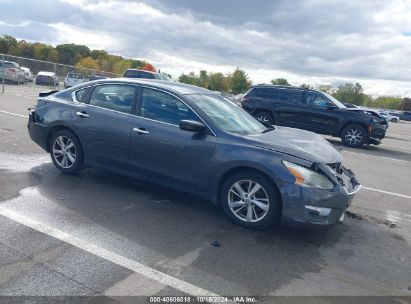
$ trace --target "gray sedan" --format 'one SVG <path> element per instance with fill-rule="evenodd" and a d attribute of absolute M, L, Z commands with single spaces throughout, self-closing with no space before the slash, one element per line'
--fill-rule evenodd
<path fill-rule="evenodd" d="M 266 127 L 238 106 L 216 93 L 194 86 L 157 80 L 129 79 L 122 78 L 93 81 L 58 92 L 41 93 L 36 108 L 30 110 L 28 128 L 31 138 L 50 154 L 54 165 L 64 173 L 76 173 L 89 165 L 193 193 L 209 200 L 216 205 L 220 205 L 231 220 L 240 225 L 250 228 L 263 229 L 275 223 L 314 225 L 332 225 L 343 221 L 345 210 L 361 187 L 352 171 L 342 165 L 342 156 L 323 138 L 311 132 L 284 127 Z"/>

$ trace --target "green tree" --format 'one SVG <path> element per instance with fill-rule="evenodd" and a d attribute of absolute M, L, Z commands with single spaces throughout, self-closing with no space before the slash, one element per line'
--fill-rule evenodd
<path fill-rule="evenodd" d="M 82 59 L 74 66 L 78 69 L 89 69 L 98 70 L 100 69 L 99 62 L 91 57 L 87 57 Z"/>
<path fill-rule="evenodd" d="M 198 78 L 198 85 L 202 87 L 207 88 L 209 87 L 209 76 L 206 70 L 201 70 L 199 75 Z"/>
<path fill-rule="evenodd" d="M 278 78 L 276 79 L 272 79 L 271 82 L 272 84 L 277 85 L 281 85 L 290 86 L 290 85 L 287 80 L 288 79 L 282 78 Z"/>
<path fill-rule="evenodd" d="M 56 48 L 57 52 L 58 51 L 60 59 L 63 64 L 73 65 L 78 61 L 91 55 L 91 51 L 90 50 L 87 46 L 74 44 L 73 43 L 71 44 L 67 44 L 57 45 Z"/>
<path fill-rule="evenodd" d="M 9 49 L 12 47 L 17 47 L 18 41 L 13 37 L 8 35 L 4 35 L 0 37 L 0 53 L 7 54 L 9 53 Z"/>
<path fill-rule="evenodd" d="M 321 84 L 317 86 L 317 90 L 318 90 L 325 93 L 330 94 L 330 95 L 334 93 L 334 89 L 331 85 L 325 84 Z"/>
<path fill-rule="evenodd" d="M 373 106 L 378 108 L 393 109 L 400 109 L 402 101 L 403 100 L 399 97 L 391 96 L 380 96 L 375 99 L 372 104 Z"/>
<path fill-rule="evenodd" d="M 222 73 L 218 72 L 216 73 L 210 73 L 208 79 L 208 89 L 215 91 L 226 92 L 228 91 L 228 83 L 226 78 Z"/>
<path fill-rule="evenodd" d="M 357 105 L 363 105 L 364 103 L 365 98 L 365 94 L 363 94 L 363 90 L 362 86 L 358 83 L 352 84 L 354 83 L 346 83 L 341 85 L 340 85 L 337 90 L 333 94 L 334 97 L 340 101 L 344 103 L 351 103 Z"/>
<path fill-rule="evenodd" d="M 189 74 L 184 74 L 184 73 L 179 76 L 179 82 L 194 85 L 198 85 L 199 81 L 197 76 L 196 76 L 194 72 L 190 72 Z"/>
<path fill-rule="evenodd" d="M 246 92 L 250 87 L 251 83 L 248 78 L 247 74 L 242 70 L 237 67 L 233 73 L 231 74 L 229 87 L 232 94 L 240 94 Z"/>

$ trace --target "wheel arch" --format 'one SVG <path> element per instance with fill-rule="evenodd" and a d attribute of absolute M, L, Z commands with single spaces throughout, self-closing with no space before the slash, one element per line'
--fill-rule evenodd
<path fill-rule="evenodd" d="M 47 135 L 47 142 L 46 140 L 47 146 L 47 150 L 46 150 L 49 154 L 50 150 L 50 142 L 53 135 L 54 134 L 59 131 L 63 130 L 67 130 L 74 134 L 79 141 L 82 146 L 83 146 L 83 144 L 80 139 L 79 137 L 74 130 L 66 125 L 54 125 L 49 131 Z M 84 149 L 83 152 L 84 154 Z"/>

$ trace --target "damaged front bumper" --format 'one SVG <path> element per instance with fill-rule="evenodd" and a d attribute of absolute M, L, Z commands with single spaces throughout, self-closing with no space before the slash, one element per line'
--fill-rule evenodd
<path fill-rule="evenodd" d="M 311 188 L 295 184 L 283 183 L 280 187 L 283 205 L 282 214 L 282 223 L 286 225 L 299 226 L 327 226 L 341 223 L 344 219 L 345 210 L 349 207 L 356 193 L 360 191 L 361 187 L 352 171 L 341 166 L 338 172 L 331 170 L 333 176 L 333 180 L 336 185 L 333 190 L 327 190 Z"/>

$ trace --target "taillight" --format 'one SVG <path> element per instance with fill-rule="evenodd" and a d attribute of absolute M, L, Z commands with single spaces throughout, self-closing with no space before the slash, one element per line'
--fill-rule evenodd
<path fill-rule="evenodd" d="M 9 68 L 8 71 L 11 72 L 16 73 L 16 70 L 12 68 Z"/>

